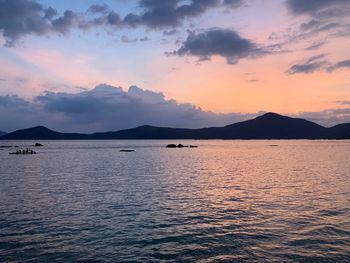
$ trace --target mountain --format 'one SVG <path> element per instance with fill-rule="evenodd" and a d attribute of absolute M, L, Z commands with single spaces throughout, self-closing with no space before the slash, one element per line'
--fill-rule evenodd
<path fill-rule="evenodd" d="M 195 137 L 196 130 L 176 128 L 157 127 L 145 125 L 136 128 L 118 131 L 114 132 L 98 133 L 91 134 L 90 137 L 92 139 L 190 139 Z"/>
<path fill-rule="evenodd" d="M 1 131 L 0 132 L 0 136 L 2 136 L 8 133 Z"/>
<path fill-rule="evenodd" d="M 250 138 L 259 139 L 319 139 L 328 137 L 328 129 L 315 123 L 302 119 L 293 118 L 280 115 L 273 113 L 267 113 L 254 119 L 230 125 L 223 127 L 219 137 L 227 139 L 252 139 Z"/>
<path fill-rule="evenodd" d="M 0 139 L 5 140 L 60 140 L 65 139 L 69 140 L 78 139 L 88 139 L 88 135 L 83 134 L 71 133 L 62 133 L 51 130 L 43 126 L 38 126 L 32 128 L 19 130 L 6 134 L 0 137 Z"/>
<path fill-rule="evenodd" d="M 350 139 L 350 123 L 345 123 L 347 124 L 340 124 L 333 127 L 329 128 L 330 137 L 340 139 Z"/>
<path fill-rule="evenodd" d="M 288 117 L 273 113 L 268 113 L 253 119 L 221 127 L 216 127 L 197 129 L 187 129 L 177 128 L 157 127 L 145 125 L 140 127 L 112 132 L 95 133 L 91 134 L 65 133 L 60 133 L 41 126 L 28 129 L 20 130 L 0 136 L 0 139 L 21 139 L 42 140 L 49 139 L 56 140 L 65 139 L 69 140 L 74 139 L 343 139 L 350 138 L 350 124 L 341 124 L 330 128 L 326 128 L 313 122 L 302 119 Z"/>

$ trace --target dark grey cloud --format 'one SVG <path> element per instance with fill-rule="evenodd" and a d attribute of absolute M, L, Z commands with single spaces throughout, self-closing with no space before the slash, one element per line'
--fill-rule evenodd
<path fill-rule="evenodd" d="M 270 41 L 277 41 L 283 46 L 291 44 L 295 44 L 301 42 L 305 42 L 311 39 L 313 42 L 326 44 L 328 40 L 337 37 L 350 35 L 350 25 L 345 22 L 341 22 L 340 20 L 336 20 L 318 19 L 313 18 L 306 21 L 295 27 L 289 28 L 285 31 L 279 32 L 272 32 L 269 38 Z M 306 50 L 309 46 L 305 47 Z M 320 47 L 319 45 L 315 48 Z"/>
<path fill-rule="evenodd" d="M 203 110 L 191 104 L 187 103 L 180 104 L 173 100 L 165 100 L 164 94 L 142 89 L 132 85 L 126 93 L 121 88 L 103 84 L 90 91 L 82 91 L 75 94 L 59 92 L 47 92 L 40 96 L 35 97 L 33 101 L 29 101 L 15 96 L 0 96 L 0 117 L 1 121 L 0 128 L 7 131 L 38 125 L 44 125 L 54 129 L 65 131 L 91 132 L 98 131 L 117 130 L 146 124 L 159 126 L 182 127 L 196 128 L 210 126 L 220 126 L 247 119 L 256 115 L 254 114 L 242 114 L 238 113 L 224 114 L 203 111 Z"/>
<path fill-rule="evenodd" d="M 329 68 L 330 71 L 333 71 L 339 69 L 346 68 L 350 68 L 350 59 L 348 60 L 344 60 L 336 63 Z"/>
<path fill-rule="evenodd" d="M 169 54 L 182 56 L 187 55 L 198 57 L 200 61 L 205 60 L 210 60 L 211 56 L 217 55 L 226 58 L 228 64 L 234 64 L 243 58 L 256 57 L 266 53 L 266 52 L 255 43 L 242 37 L 236 31 L 225 29 L 216 29 L 218 28 L 208 30 L 202 33 L 189 32 L 187 39 L 183 42 L 181 47 L 176 51 L 169 53 Z"/>
<path fill-rule="evenodd" d="M 102 13 L 103 14 L 109 11 L 109 6 L 105 4 L 95 4 L 90 6 L 87 12 L 94 14 Z"/>
<path fill-rule="evenodd" d="M 23 127 L 31 127 L 35 123 L 41 124 L 42 120 L 58 119 L 54 114 L 43 113 L 41 106 L 26 100 L 14 95 L 15 96 L 0 96 L 0 118 L 1 122 L 0 126 L 5 130 L 10 131 Z"/>
<path fill-rule="evenodd" d="M 23 36 L 32 34 L 39 35 L 43 35 L 47 34 L 50 30 L 51 26 L 50 20 L 55 13 L 54 9 L 50 8 L 46 9 L 40 4 L 34 1 L 26 0 L 0 0 L 0 30 L 6 41 L 6 46 L 12 46 Z"/>
<path fill-rule="evenodd" d="M 155 0 L 139 0 L 139 5 L 142 10 L 143 8 L 143 13 L 138 15 L 134 14 L 129 14 L 130 17 L 125 17 L 124 22 L 127 23 L 130 21 L 132 26 L 139 24 L 145 25 L 151 28 L 155 28 L 174 27 L 182 24 L 182 22 L 186 19 L 198 16 L 203 14 L 209 10 L 216 7 L 223 6 L 233 8 L 237 8 L 243 6 L 246 2 L 243 0 L 190 0 L 189 1 L 173 0 L 162 1 Z"/>
<path fill-rule="evenodd" d="M 322 69 L 326 69 L 329 65 L 329 61 L 325 60 L 326 55 L 322 54 L 323 55 L 319 55 L 312 57 L 301 63 L 296 64 L 291 66 L 286 72 L 289 75 L 300 73 L 308 74 Z"/>
<path fill-rule="evenodd" d="M 79 19 L 80 19 L 78 14 L 70 10 L 66 10 L 62 16 L 52 21 L 52 29 L 63 34 L 65 34 L 69 33 L 71 29 L 79 24 Z"/>
<path fill-rule="evenodd" d="M 47 35 L 56 33 L 65 34 L 69 33 L 74 28 L 85 30 L 97 27 L 110 27 L 114 30 L 123 27 L 132 27 L 143 26 L 153 30 L 162 29 L 173 29 L 183 24 L 184 21 L 201 15 L 213 8 L 225 6 L 237 8 L 244 4 L 244 0 L 190 0 L 186 1 L 178 0 L 169 0 L 165 1 L 153 0 L 138 0 L 138 6 L 139 12 L 130 13 L 123 17 L 117 12 L 105 4 L 97 4 L 91 5 L 85 13 L 81 13 L 70 10 L 66 10 L 60 15 L 53 7 L 46 7 L 35 0 L 0 0 L 0 30 L 6 41 L 6 46 L 14 46 L 21 39 L 29 35 Z"/>
<path fill-rule="evenodd" d="M 58 15 L 57 9 L 56 11 L 54 8 L 50 7 L 48 7 L 45 12 L 45 14 L 44 18 L 50 20 L 51 20 L 56 16 Z"/>
<path fill-rule="evenodd" d="M 350 2 L 347 0 L 287 0 L 286 2 L 288 7 L 293 13 L 298 14 L 315 14 L 321 11 L 328 10 L 335 8 L 341 8 L 348 7 L 350 6 Z"/>
<path fill-rule="evenodd" d="M 59 16 L 57 10 L 51 7 L 46 7 L 39 3 L 33 0 L 0 0 L 0 31 L 5 39 L 5 46 L 14 46 L 23 38 L 29 35 L 47 35 L 55 33 L 66 34 L 73 28 L 77 27 L 83 29 L 88 22 L 84 16 L 75 12 L 70 10 L 66 10 L 63 15 Z"/>
<path fill-rule="evenodd" d="M 322 55 L 315 56 L 310 58 L 305 61 L 291 66 L 286 72 L 289 75 L 301 73 L 307 74 L 322 70 L 330 73 L 336 70 L 341 69 L 350 68 L 350 60 L 344 60 L 333 64 L 326 59 L 326 55 L 324 54 L 320 54 Z"/>
<path fill-rule="evenodd" d="M 169 0 L 165 1 L 153 0 L 139 0 L 139 6 L 142 10 L 141 14 L 135 14 L 133 13 L 129 14 L 125 17 L 123 22 L 128 25 L 133 26 L 142 25 L 154 29 L 173 27 L 181 25 L 184 19 L 190 18 L 201 15 L 210 9 L 219 6 L 221 2 L 220 0 L 194 0 L 188 1 L 184 3 L 179 0 Z"/>
<path fill-rule="evenodd" d="M 232 8 L 237 8 L 242 6 L 246 4 L 246 1 L 244 0 L 224 0 L 223 3 L 225 5 Z"/>

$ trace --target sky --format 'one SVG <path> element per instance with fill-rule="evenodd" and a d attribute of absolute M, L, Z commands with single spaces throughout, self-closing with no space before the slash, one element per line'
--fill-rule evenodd
<path fill-rule="evenodd" d="M 98 1 L 94 0 L 57 1 L 51 0 L 0 0 L 0 130 L 8 131 L 40 125 L 61 131 L 89 132 L 126 129 L 146 124 L 150 125 L 194 128 L 225 125 L 252 118 L 265 112 L 273 112 L 307 119 L 328 127 L 350 121 L 350 0 L 119 0 Z"/>

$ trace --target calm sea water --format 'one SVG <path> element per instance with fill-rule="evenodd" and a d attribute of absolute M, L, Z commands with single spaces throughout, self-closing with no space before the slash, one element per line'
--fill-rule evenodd
<path fill-rule="evenodd" d="M 350 262 L 350 141 L 345 141 L 42 141 L 45 147 L 37 149 L 38 154 L 31 156 L 8 155 L 10 149 L 0 149 L 0 262 L 7 262 L 336 262 Z M 169 143 L 199 144 L 197 149 L 167 149 L 163 147 Z M 24 147 L 34 143 L 29 141 L 0 141 L 2 145 L 10 144 Z M 123 153 L 118 150 L 128 148 L 136 149 L 131 153 Z"/>

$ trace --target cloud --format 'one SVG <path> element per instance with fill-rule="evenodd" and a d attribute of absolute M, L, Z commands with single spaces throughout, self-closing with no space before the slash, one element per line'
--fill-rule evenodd
<path fill-rule="evenodd" d="M 72 28 L 77 26 L 79 24 L 80 16 L 74 12 L 70 10 L 66 10 L 62 16 L 52 21 L 52 29 L 63 34 L 67 34 Z"/>
<path fill-rule="evenodd" d="M 341 123 L 350 123 L 350 108 L 342 108 L 340 109 L 327 109 L 322 111 L 316 112 L 303 112 L 297 115 L 293 116 L 296 117 L 310 120 L 326 127 L 330 127 Z"/>
<path fill-rule="evenodd" d="M 324 40 L 316 42 L 315 42 L 310 45 L 304 49 L 309 51 L 311 50 L 315 50 L 319 49 L 323 46 L 325 45 L 326 41 Z"/>
<path fill-rule="evenodd" d="M 345 105 L 350 105 L 350 100 L 344 100 L 340 101 L 337 101 L 338 104 Z"/>
<path fill-rule="evenodd" d="M 237 8 L 244 5 L 245 1 L 241 0 L 191 0 L 187 1 L 177 0 L 157 1 L 159 0 L 138 0 L 138 6 L 141 11 L 140 13 L 129 13 L 123 17 L 117 12 L 113 10 L 106 4 L 92 4 L 85 13 L 81 13 L 70 10 L 65 10 L 62 15 L 58 14 L 57 10 L 51 7 L 46 7 L 40 3 L 34 0 L 0 0 L 0 30 L 6 41 L 6 46 L 14 46 L 23 38 L 29 35 L 34 35 L 67 34 L 73 29 L 86 30 L 97 27 L 110 27 L 114 30 L 125 27 L 134 27 L 143 26 L 153 30 L 164 29 L 174 30 L 174 28 L 182 25 L 184 21 L 201 15 L 211 9 L 224 6 L 232 8 Z"/>
<path fill-rule="evenodd" d="M 103 84 L 90 91 L 82 91 L 77 94 L 61 92 L 46 92 L 39 96 L 35 97 L 33 101 L 26 100 L 15 96 L 0 96 L 0 109 L 1 129 L 10 131 L 16 129 L 39 125 L 44 125 L 57 130 L 68 131 L 89 132 L 115 130 L 134 127 L 146 124 L 159 126 L 182 127 L 197 128 L 211 126 L 220 126 L 247 119 L 256 115 L 235 113 L 225 114 L 207 112 L 189 103 L 179 103 L 174 100 L 167 100 L 162 93 L 145 90 L 132 85 L 126 93 L 122 88 Z"/>
<path fill-rule="evenodd" d="M 315 43 L 324 43 L 319 45 L 309 45 L 304 48 L 306 50 L 312 50 L 320 48 L 325 44 L 339 37 L 346 37 L 350 36 L 350 25 L 349 21 L 350 13 L 350 1 L 346 0 L 284 0 L 286 6 L 292 15 L 299 16 L 300 23 L 297 23 L 280 32 L 273 32 L 268 39 L 271 41 L 278 41 L 283 46 L 294 45 L 300 42 L 303 42 L 307 40 L 311 40 Z"/>
<path fill-rule="evenodd" d="M 344 60 L 337 63 L 336 63 L 329 68 L 329 71 L 333 71 L 339 69 L 346 68 L 350 68 L 350 59 L 348 60 Z"/>
<path fill-rule="evenodd" d="M 180 0 L 169 0 L 165 1 L 153 0 L 139 0 L 139 7 L 143 10 L 142 14 L 134 14 L 132 13 L 126 16 L 123 22 L 132 26 L 140 25 L 144 25 L 150 28 L 155 29 L 162 28 L 180 26 L 184 19 L 185 19 L 201 15 L 211 8 L 219 6 L 221 0 L 196 0 L 188 1 L 182 4 Z"/>
<path fill-rule="evenodd" d="M 29 35 L 37 35 L 39 36 L 48 35 L 56 33 L 65 34 L 69 33 L 71 29 L 76 28 L 84 29 L 88 23 L 83 15 L 82 15 L 70 10 L 66 10 L 63 15 L 57 17 L 58 11 L 51 7 L 45 7 L 41 4 L 33 0 L 0 0 L 0 30 L 5 40 L 5 46 L 12 47 L 16 45 L 21 39 Z"/>
<path fill-rule="evenodd" d="M 320 12 L 320 11 L 331 10 L 334 8 L 341 8 L 348 7 L 350 6 L 350 2 L 347 0 L 306 0 L 308 1 L 302 0 L 287 0 L 286 3 L 288 7 L 293 13 L 298 15 L 303 14 L 316 14 Z"/>
<path fill-rule="evenodd" d="M 163 31 L 163 35 L 168 36 L 174 35 L 179 33 L 179 31 L 175 29 L 171 29 L 173 30 L 167 30 Z"/>
<path fill-rule="evenodd" d="M 338 62 L 333 64 L 324 58 L 327 56 L 324 54 L 323 54 L 316 56 L 312 57 L 301 63 L 296 64 L 291 66 L 286 72 L 286 74 L 291 75 L 301 73 L 308 74 L 313 73 L 313 72 L 322 70 L 330 73 L 336 70 L 346 68 L 350 68 L 350 60 L 346 60 Z"/>
<path fill-rule="evenodd" d="M 286 72 L 289 75 L 300 73 L 308 74 L 323 69 L 327 68 L 329 64 L 329 62 L 323 59 L 327 56 L 323 54 L 322 55 L 318 55 L 310 58 L 308 59 L 304 62 L 297 64 L 291 66 Z"/>
<path fill-rule="evenodd" d="M 0 96 L 0 108 L 1 130 L 11 131 L 22 128 L 26 128 L 38 125 L 43 125 L 59 131 L 91 133 L 89 132 L 116 130 L 135 127 L 146 124 L 158 126 L 198 128 L 212 126 L 221 126 L 252 118 L 263 113 L 248 114 L 234 113 L 223 114 L 203 111 L 199 108 L 187 103 L 181 104 L 173 100 L 166 100 L 163 94 L 131 86 L 127 92 L 121 88 L 103 84 L 90 91 L 84 90 L 78 93 L 48 92 L 36 97 L 31 101 L 15 96 Z M 340 109 L 330 109 L 318 112 L 305 112 L 291 116 L 308 119 L 326 126 L 331 126 L 340 123 L 350 122 L 350 107 Z M 349 105 L 350 101 L 340 101 L 341 105 Z"/>
<path fill-rule="evenodd" d="M 109 10 L 109 6 L 105 4 L 93 4 L 95 5 L 91 5 L 87 11 L 89 13 L 96 14 L 100 13 L 104 14 Z"/>
<path fill-rule="evenodd" d="M 244 5 L 245 3 L 245 1 L 243 0 L 224 0 L 223 3 L 225 5 L 232 8 L 238 8 Z"/>
<path fill-rule="evenodd" d="M 40 4 L 34 1 L 26 0 L 19 0 L 15 1 L 11 0 L 0 0 L 0 29 L 6 41 L 6 46 L 13 46 L 17 40 L 24 36 L 31 34 L 39 35 L 43 35 L 47 34 L 50 30 L 50 18 L 52 18 L 55 12 L 53 8 L 46 9 Z"/>
<path fill-rule="evenodd" d="M 193 32 L 189 32 L 187 39 L 183 42 L 181 47 L 176 51 L 169 53 L 171 55 L 176 55 L 181 56 L 188 55 L 198 57 L 200 61 L 209 60 L 212 56 L 217 55 L 226 58 L 228 64 L 236 64 L 240 59 L 245 58 L 257 57 L 267 52 L 260 48 L 259 48 L 257 44 L 249 40 L 242 37 L 235 31 L 226 29 L 216 29 L 218 28 L 208 30 L 202 33 L 197 34 Z"/>
<path fill-rule="evenodd" d="M 31 102 L 23 99 L 17 96 L 13 95 L 14 96 L 0 96 L 0 112 L 1 126 L 4 130 L 11 131 L 20 128 L 33 126 L 34 123 L 41 124 L 43 120 L 50 120 L 59 122 L 59 118 L 54 114 L 48 114 L 41 110 L 41 106 Z"/>
<path fill-rule="evenodd" d="M 158 126 L 196 128 L 212 126 L 221 126 L 249 119 L 265 112 L 251 114 L 231 113 L 225 114 L 208 112 L 188 103 L 179 103 L 174 100 L 167 100 L 162 93 L 145 90 L 132 85 L 127 92 L 120 88 L 102 84 L 91 90 L 83 90 L 78 93 L 52 92 L 46 92 L 32 100 L 28 100 L 15 96 L 0 96 L 0 115 L 1 123 L 0 130 L 12 131 L 17 129 L 43 125 L 55 130 L 69 132 L 81 132 L 86 133 L 100 131 L 111 131 L 135 127 L 146 124 Z M 350 107 L 340 109 L 330 109 L 318 112 L 305 112 L 291 116 L 309 119 L 326 126 L 330 126 L 340 123 L 350 122 Z M 350 101 L 339 101 L 338 104 L 349 105 Z"/>
<path fill-rule="evenodd" d="M 121 41 L 124 43 L 128 43 L 143 42 L 150 41 L 151 39 L 149 37 L 145 36 L 141 38 L 132 38 L 132 39 L 127 36 L 123 35 L 121 38 Z"/>

